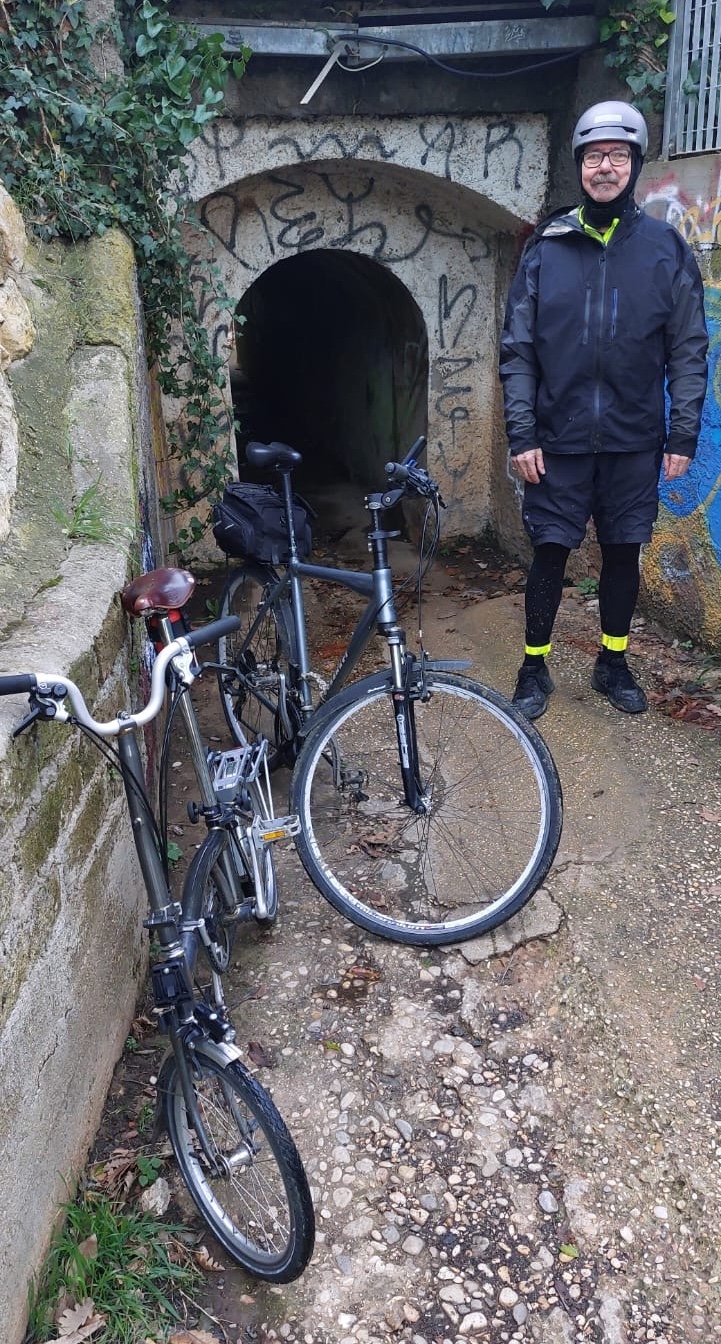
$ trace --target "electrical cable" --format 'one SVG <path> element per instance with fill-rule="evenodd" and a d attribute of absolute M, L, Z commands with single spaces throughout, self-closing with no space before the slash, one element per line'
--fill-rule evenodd
<path fill-rule="evenodd" d="M 338 41 L 349 40 L 357 44 L 368 43 L 388 47 L 393 46 L 410 51 L 446 72 L 451 74 L 469 78 L 496 79 L 521 75 L 553 65 L 565 60 L 573 59 L 589 51 L 595 50 L 601 44 L 595 43 L 581 47 L 544 60 L 502 71 L 469 71 L 448 64 L 416 45 L 400 39 L 382 38 L 371 35 L 362 35 L 362 29 L 351 38 L 347 35 L 339 35 Z M 340 63 L 340 59 L 336 62 L 342 70 L 349 71 L 349 67 Z M 379 63 L 374 61 L 372 65 Z"/>
<path fill-rule="evenodd" d="M 347 73 L 363 73 L 377 65 L 384 60 L 384 53 L 382 52 L 378 57 L 362 66 L 354 66 L 344 65 L 339 57 L 336 64 Z"/>

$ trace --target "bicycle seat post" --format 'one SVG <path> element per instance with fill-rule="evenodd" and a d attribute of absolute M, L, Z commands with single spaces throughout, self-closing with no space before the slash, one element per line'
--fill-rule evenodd
<path fill-rule="evenodd" d="M 300 562 L 295 535 L 293 493 L 290 465 L 279 465 L 277 469 L 281 476 L 283 497 L 286 515 L 286 525 L 289 544 L 289 563 L 291 602 L 293 607 L 296 645 L 296 654 L 300 677 L 301 711 L 307 715 L 313 711 L 312 698 L 308 678 L 310 667 L 310 656 L 307 638 L 307 630 L 302 582 L 295 567 Z"/>
<path fill-rule="evenodd" d="M 286 515 L 286 526 L 289 543 L 290 560 L 298 560 L 297 542 L 295 532 L 292 482 L 291 477 L 291 468 L 287 466 L 279 466 L 277 469 L 281 477 L 281 487 Z"/>

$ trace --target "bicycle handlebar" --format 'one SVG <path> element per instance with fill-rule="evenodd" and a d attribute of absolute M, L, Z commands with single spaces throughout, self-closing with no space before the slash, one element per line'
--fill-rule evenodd
<path fill-rule="evenodd" d="M 36 677 L 32 674 L 11 674 L 7 675 L 0 675 L 0 695 L 6 695 L 27 693 L 31 693 L 36 689 L 37 683 Z"/>
<path fill-rule="evenodd" d="M 400 465 L 404 466 L 409 465 L 414 465 L 426 446 L 426 440 L 425 436 L 421 435 L 417 439 L 411 446 L 402 461 Z"/>
<path fill-rule="evenodd" d="M 115 737 L 127 730 L 141 727 L 152 721 L 161 710 L 165 697 L 165 674 L 170 663 L 177 657 L 188 653 L 195 648 L 204 644 L 217 642 L 220 637 L 238 629 L 241 623 L 238 617 L 229 616 L 176 639 L 158 653 L 153 666 L 150 693 L 146 705 L 138 713 L 125 715 L 104 723 L 96 721 L 90 713 L 81 691 L 68 677 L 57 673 L 15 674 L 0 675 L 0 696 L 28 693 L 42 700 L 59 702 L 67 696 L 72 707 L 73 714 L 78 723 L 101 737 Z M 61 722 L 70 720 L 70 714 L 58 703 L 53 717 Z"/>
<path fill-rule="evenodd" d="M 433 480 L 426 469 L 418 466 L 412 454 L 416 451 L 418 443 L 425 446 L 425 440 L 420 438 L 402 462 L 388 462 L 384 467 L 389 484 L 394 485 L 394 490 L 386 493 L 383 497 L 384 506 L 389 506 L 391 502 L 395 503 L 404 494 L 412 494 L 428 498 L 437 497 L 440 504 L 444 507 L 437 482 Z"/>

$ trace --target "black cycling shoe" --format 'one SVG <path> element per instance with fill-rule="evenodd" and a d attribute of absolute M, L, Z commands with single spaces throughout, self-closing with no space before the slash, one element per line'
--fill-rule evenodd
<path fill-rule="evenodd" d="M 596 691 L 605 696 L 613 707 L 623 712 L 634 714 L 644 712 L 648 706 L 646 694 L 636 681 L 627 665 L 625 658 L 612 662 L 603 661 L 599 656 L 595 664 L 592 675 L 591 684 Z"/>
<path fill-rule="evenodd" d="M 546 710 L 549 696 L 554 690 L 554 684 L 544 663 L 539 666 L 522 666 L 519 671 L 515 690 L 511 699 L 514 706 L 530 720 L 538 719 Z"/>

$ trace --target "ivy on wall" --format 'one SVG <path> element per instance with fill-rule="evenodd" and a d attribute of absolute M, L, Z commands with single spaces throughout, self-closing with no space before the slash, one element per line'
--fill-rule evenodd
<path fill-rule="evenodd" d="M 29 227 L 43 240 L 61 238 L 76 241 L 118 225 L 134 244 L 145 313 L 148 354 L 162 391 L 183 403 L 183 431 L 170 446 L 179 463 L 181 485 L 165 503 L 167 508 L 191 510 L 221 487 L 231 455 L 231 429 L 222 393 L 225 382 L 224 360 L 213 354 L 200 316 L 193 281 L 205 302 L 215 277 L 195 275 L 183 242 L 185 154 L 190 143 L 220 111 L 229 74 L 241 77 L 251 52 L 244 50 L 231 62 L 223 56 L 221 36 L 198 37 L 170 21 L 164 5 L 147 0 L 116 0 L 113 25 L 96 28 L 86 11 L 85 0 L 0 0 L 0 176 L 19 206 Z M 124 66 L 122 75 L 100 70 L 103 39 L 111 39 Z M 180 549 L 203 534 L 204 522 L 195 514 L 177 536 Z M 215 296 L 222 304 L 228 297 L 216 290 Z"/>
<path fill-rule="evenodd" d="M 635 105 L 643 112 L 663 112 L 670 27 L 676 17 L 669 0 L 635 0 L 632 4 L 627 0 L 611 0 L 605 17 L 601 18 L 599 28 L 601 42 L 606 47 L 605 64 L 616 71 L 621 80 L 631 89 Z M 540 0 L 546 10 L 567 5 L 568 0 Z"/>

